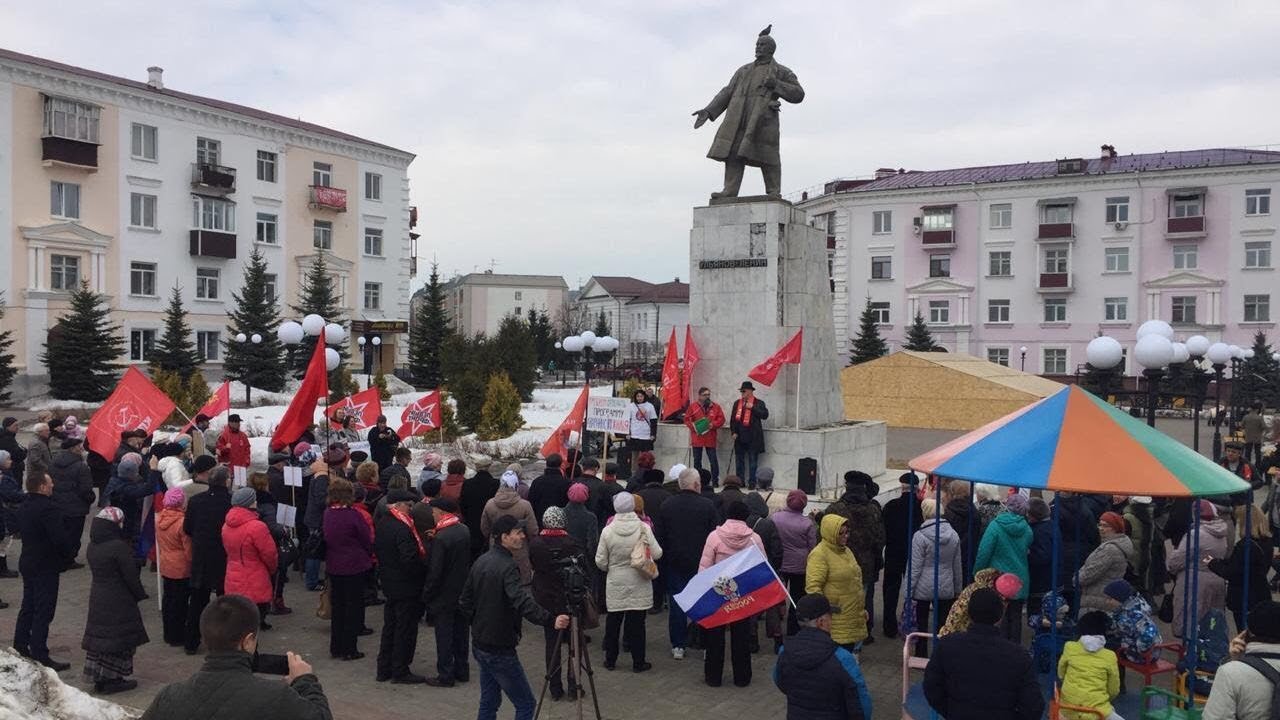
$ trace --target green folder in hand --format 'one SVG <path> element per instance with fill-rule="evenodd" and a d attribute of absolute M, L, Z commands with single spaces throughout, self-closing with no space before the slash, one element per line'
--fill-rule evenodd
<path fill-rule="evenodd" d="M 704 417 L 694 421 L 693 426 L 694 430 L 699 434 L 706 434 L 711 428 L 711 424 L 709 418 Z"/>

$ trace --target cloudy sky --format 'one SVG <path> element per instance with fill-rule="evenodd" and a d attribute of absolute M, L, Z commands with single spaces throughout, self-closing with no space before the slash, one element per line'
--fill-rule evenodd
<path fill-rule="evenodd" d="M 444 276 L 478 270 L 562 274 L 573 288 L 592 274 L 630 274 L 656 281 L 687 277 L 689 212 L 719 186 L 722 166 L 704 157 L 716 127 L 692 131 L 690 113 L 705 104 L 751 54 L 757 31 L 773 22 L 779 60 L 796 72 L 808 95 L 802 104 L 782 111 L 784 193 L 839 177 L 865 176 L 881 166 L 927 169 L 1092 155 L 1106 141 L 1122 153 L 1280 143 L 1280 88 L 1275 41 L 1280 32 L 1280 1 L 924 0 L 778 3 L 753 0 L 536 2 L 198 0 L 164 1 L 7 2 L 0 10 L 0 43 L 3 47 L 143 80 L 147 65 L 162 65 L 167 86 L 303 118 L 415 152 L 411 195 L 420 212 L 421 256 L 438 258 Z M 760 192 L 759 172 L 749 174 L 742 193 Z"/>

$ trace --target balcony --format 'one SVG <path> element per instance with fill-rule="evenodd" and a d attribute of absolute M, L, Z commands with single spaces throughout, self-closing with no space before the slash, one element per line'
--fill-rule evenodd
<path fill-rule="evenodd" d="M 236 234 L 209 230 L 193 229 L 190 233 L 190 246 L 189 251 L 192 256 L 232 259 L 236 259 Z"/>
<path fill-rule="evenodd" d="M 195 189 L 204 193 L 216 195 L 224 195 L 234 193 L 236 188 L 236 169 L 229 167 L 205 163 L 192 163 L 191 184 Z"/>
<path fill-rule="evenodd" d="M 1066 239 L 1070 239 L 1074 237 L 1074 227 L 1073 223 L 1039 223 L 1038 239 L 1044 240 L 1049 239 L 1055 240 Z"/>
<path fill-rule="evenodd" d="M 1189 217 L 1168 217 L 1166 235 L 1169 236 L 1177 236 L 1183 238 L 1206 235 L 1204 216 L 1193 216 Z"/>
<path fill-rule="evenodd" d="M 1045 273 L 1041 272 L 1038 277 L 1037 291 L 1042 292 L 1057 293 L 1074 291 L 1071 273 Z"/>
<path fill-rule="evenodd" d="M 312 185 L 310 189 L 310 204 L 313 208 L 343 212 L 347 211 L 347 190 L 324 186 Z"/>
<path fill-rule="evenodd" d="M 95 172 L 98 167 L 98 145 L 94 143 L 54 136 L 44 136 L 42 140 L 42 161 L 45 166 L 56 164 L 75 167 Z"/>
<path fill-rule="evenodd" d="M 922 244 L 930 247 L 949 246 L 954 246 L 955 242 L 955 236 L 953 228 L 943 230 L 924 230 L 921 234 L 921 240 Z"/>

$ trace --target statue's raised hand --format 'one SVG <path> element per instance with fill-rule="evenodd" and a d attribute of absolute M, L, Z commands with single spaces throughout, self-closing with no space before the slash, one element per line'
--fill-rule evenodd
<path fill-rule="evenodd" d="M 709 120 L 709 113 L 704 109 L 701 109 L 690 114 L 696 117 L 694 127 L 695 129 L 699 128 Z"/>

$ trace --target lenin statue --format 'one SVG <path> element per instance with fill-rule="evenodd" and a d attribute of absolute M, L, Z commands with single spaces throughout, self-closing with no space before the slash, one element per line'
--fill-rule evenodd
<path fill-rule="evenodd" d="M 804 99 L 804 91 L 793 72 L 773 59 L 776 43 L 770 35 L 771 26 L 760 33 L 755 46 L 755 61 L 739 68 L 724 88 L 703 108 L 692 113 L 696 118 L 695 129 L 723 114 L 723 119 L 707 156 L 726 165 L 723 191 L 712 193 L 712 199 L 738 197 L 745 165 L 761 167 L 767 197 L 780 197 L 781 172 L 779 146 L 779 125 L 780 99 L 799 104 Z"/>

